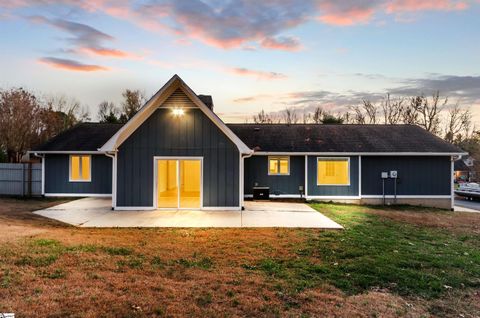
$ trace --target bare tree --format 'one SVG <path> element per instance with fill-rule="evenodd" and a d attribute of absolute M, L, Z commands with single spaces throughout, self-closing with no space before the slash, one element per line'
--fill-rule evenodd
<path fill-rule="evenodd" d="M 317 106 L 314 111 L 312 117 L 312 121 L 317 124 L 323 123 L 322 122 L 324 115 L 325 111 L 319 106 Z"/>
<path fill-rule="evenodd" d="M 452 142 L 459 143 L 463 139 L 468 138 L 470 134 L 472 124 L 471 119 L 472 115 L 469 109 L 461 109 L 458 102 L 448 111 L 446 120 L 445 135 L 444 139 L 449 142 L 454 143 Z"/>
<path fill-rule="evenodd" d="M 366 124 L 366 117 L 362 109 L 359 105 L 355 105 L 350 107 L 350 111 L 352 112 L 351 119 L 352 117 L 352 123 L 359 124 Z"/>
<path fill-rule="evenodd" d="M 63 95 L 56 96 L 47 96 L 44 100 L 41 111 L 42 121 L 42 130 L 40 139 L 45 141 L 51 138 L 61 132 L 72 127 L 78 123 L 89 120 L 89 115 L 87 110 L 81 107 L 80 103 L 77 100 L 69 98 Z"/>
<path fill-rule="evenodd" d="M 119 111 L 117 107 L 111 102 L 105 101 L 104 101 L 99 104 L 98 116 L 101 123 L 118 123 L 120 120 L 118 115 Z"/>
<path fill-rule="evenodd" d="M 262 109 L 259 113 L 253 116 L 253 122 L 257 124 L 272 124 L 273 122 L 272 116 L 268 114 Z"/>
<path fill-rule="evenodd" d="M 421 126 L 426 130 L 435 134 L 440 134 L 440 125 L 441 121 L 440 116 L 441 111 L 443 110 L 448 102 L 448 97 L 441 100 L 440 95 L 438 91 L 433 94 L 431 101 L 423 95 L 414 97 L 411 100 L 411 107 L 418 113 L 418 117 L 417 124 Z"/>
<path fill-rule="evenodd" d="M 404 98 L 398 98 L 392 99 L 388 93 L 382 102 L 382 111 L 384 119 L 384 124 L 397 124 L 402 122 L 402 117 L 404 113 Z"/>
<path fill-rule="evenodd" d="M 371 102 L 367 100 L 363 100 L 363 108 L 366 116 L 365 117 L 368 124 L 377 124 L 377 112 L 378 114 L 377 106 L 375 105 Z"/>
<path fill-rule="evenodd" d="M 303 115 L 303 123 L 305 124 L 309 123 L 312 119 L 312 114 L 310 113 L 306 113 L 304 110 Z"/>
<path fill-rule="evenodd" d="M 138 90 L 134 90 L 126 89 L 122 94 L 124 100 L 122 103 L 122 113 L 120 117 L 120 121 L 124 123 L 130 119 L 137 113 L 144 103 L 146 99 L 143 93 Z"/>
<path fill-rule="evenodd" d="M 295 109 L 290 108 L 286 107 L 284 111 L 282 116 L 284 123 L 289 124 L 295 124 L 297 123 L 299 119 Z"/>

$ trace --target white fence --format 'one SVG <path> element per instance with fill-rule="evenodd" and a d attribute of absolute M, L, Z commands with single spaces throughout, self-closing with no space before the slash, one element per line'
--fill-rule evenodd
<path fill-rule="evenodd" d="M 0 195 L 29 196 L 37 196 L 41 195 L 42 173 L 42 165 L 39 163 L 0 163 Z"/>

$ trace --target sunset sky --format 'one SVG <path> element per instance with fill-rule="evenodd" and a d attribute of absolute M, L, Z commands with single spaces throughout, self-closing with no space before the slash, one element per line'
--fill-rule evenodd
<path fill-rule="evenodd" d="M 360 103 L 363 98 L 377 100 L 388 92 L 398 96 L 424 93 L 429 95 L 436 90 L 462 104 L 480 108 L 480 0 L 463 1 L 445 0 L 365 0 L 361 1 L 307 0 L 266 0 L 262 1 L 180 0 L 149 1 L 105 0 L 84 1 L 78 0 L 0 0 L 0 87 L 22 86 L 40 94 L 62 94 L 73 97 L 89 108 L 92 119 L 96 120 L 97 106 L 103 99 L 119 103 L 124 88 L 140 89 L 149 97 L 175 73 L 181 76 L 197 94 L 212 94 L 216 112 L 227 122 L 242 121 L 262 109 L 278 112 L 288 106 L 307 111 L 318 105 L 333 111 L 343 111 L 348 105 Z"/>

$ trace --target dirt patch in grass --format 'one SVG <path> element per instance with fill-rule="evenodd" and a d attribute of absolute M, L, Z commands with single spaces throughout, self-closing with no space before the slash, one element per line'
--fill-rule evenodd
<path fill-rule="evenodd" d="M 454 232 L 480 234 L 480 213 L 457 212 L 441 211 L 432 211 L 427 209 L 419 211 L 403 211 L 387 210 L 371 209 L 371 213 L 393 220 L 401 222 L 405 222 L 420 227 L 432 227 L 444 229 Z"/>
<path fill-rule="evenodd" d="M 51 198 L 53 199 L 37 198 L 24 199 L 18 198 L 0 198 L 0 222 L 2 226 L 6 225 L 29 226 L 47 226 L 51 227 L 58 226 L 64 227 L 66 224 L 31 213 L 31 212 L 43 209 L 70 201 L 67 199 L 59 199 Z"/>
<path fill-rule="evenodd" d="M 0 198 L 0 243 L 14 240 L 20 237 L 26 237 L 40 234 L 45 232 L 52 227 L 66 227 L 67 225 L 61 222 L 43 217 L 31 212 L 63 203 L 68 202 L 68 200 L 62 199 L 51 199 L 33 198 L 29 199 L 13 198 Z"/>

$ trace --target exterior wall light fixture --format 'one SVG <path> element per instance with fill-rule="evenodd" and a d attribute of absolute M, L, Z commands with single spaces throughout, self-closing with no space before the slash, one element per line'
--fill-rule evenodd
<path fill-rule="evenodd" d="M 184 110 L 180 108 L 174 108 L 173 111 L 173 115 L 177 117 L 183 116 L 184 114 Z"/>

